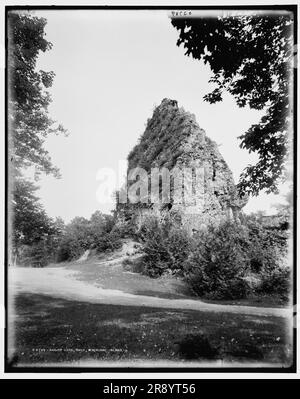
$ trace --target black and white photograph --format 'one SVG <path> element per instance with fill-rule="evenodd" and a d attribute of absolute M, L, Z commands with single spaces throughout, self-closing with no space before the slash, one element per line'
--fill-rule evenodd
<path fill-rule="evenodd" d="M 297 6 L 244 6 L 191 6 L 123 6 L 7 6 L 5 10 L 6 36 L 6 244 L 6 340 L 5 366 L 8 373 L 22 372 L 128 370 L 219 372 L 271 372 L 296 373 L 296 217 Z"/>

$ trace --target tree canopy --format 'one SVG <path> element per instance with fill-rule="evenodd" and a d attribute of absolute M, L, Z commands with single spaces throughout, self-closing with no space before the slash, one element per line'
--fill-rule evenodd
<path fill-rule="evenodd" d="M 59 170 L 52 164 L 50 156 L 44 145 L 44 141 L 49 134 L 53 133 L 66 132 L 61 125 L 56 125 L 49 115 L 48 107 L 51 102 L 51 98 L 47 88 L 51 87 L 55 73 L 37 70 L 37 60 L 40 53 L 51 49 L 52 44 L 45 39 L 45 31 L 46 19 L 38 18 L 27 13 L 11 12 L 8 15 L 8 108 L 9 166 L 10 178 L 14 178 L 12 182 L 10 194 L 12 217 L 12 244 L 17 255 L 21 247 L 25 245 L 35 249 L 39 248 L 42 254 L 49 250 L 49 245 L 53 245 L 61 233 L 62 226 L 61 221 L 54 221 L 48 216 L 36 194 L 38 188 L 34 183 L 23 176 L 25 168 L 34 167 L 36 179 L 41 172 L 59 177 Z"/>
<path fill-rule="evenodd" d="M 37 187 L 29 180 L 22 178 L 21 179 L 17 178 L 17 182 L 14 186 L 13 195 L 14 210 L 13 227 L 13 237 L 16 248 L 23 244 L 27 245 L 31 245 L 37 242 L 43 238 L 52 234 L 56 234 L 58 230 L 51 218 L 48 217 L 46 213 L 35 194 Z"/>
<path fill-rule="evenodd" d="M 10 150 L 10 158 L 12 165 L 17 171 L 25 167 L 34 167 L 37 174 L 42 172 L 58 176 L 59 172 L 57 168 L 53 166 L 48 152 L 44 147 L 45 138 L 52 133 L 65 132 L 64 128 L 51 119 L 48 112 L 48 107 L 51 102 L 51 98 L 47 88 L 52 86 L 54 75 L 53 71 L 47 72 L 37 69 L 37 60 L 40 52 L 46 52 L 52 48 L 52 44 L 45 39 L 45 31 L 46 19 L 11 11 L 8 15 L 8 81 L 9 99 L 8 103 L 9 109 L 9 128 L 11 141 Z"/>
<path fill-rule="evenodd" d="M 211 103 L 222 101 L 222 95 L 225 90 L 233 96 L 240 107 L 248 106 L 254 109 L 260 110 L 264 109 L 265 113 L 259 123 L 251 126 L 248 131 L 240 136 L 240 147 L 258 154 L 258 162 L 254 165 L 248 165 L 241 175 L 238 186 L 241 194 L 248 193 L 256 196 L 261 189 L 269 193 L 278 191 L 278 183 L 284 179 L 284 167 L 289 154 L 290 140 L 290 128 L 292 105 L 291 96 L 293 48 L 293 22 L 291 13 L 284 13 L 271 15 L 253 14 L 210 18 L 192 18 L 188 19 L 172 18 L 172 24 L 179 32 L 178 46 L 183 45 L 186 50 L 185 54 L 210 65 L 213 75 L 209 81 L 216 85 L 212 92 L 205 95 L 204 99 Z"/>

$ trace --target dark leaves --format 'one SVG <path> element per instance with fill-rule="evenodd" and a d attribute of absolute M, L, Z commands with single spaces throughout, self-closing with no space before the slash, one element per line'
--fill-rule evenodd
<path fill-rule="evenodd" d="M 225 89 L 233 96 L 240 107 L 248 106 L 258 110 L 266 108 L 266 113 L 259 124 L 252 126 L 241 138 L 241 147 L 258 153 L 259 157 L 258 163 L 245 169 L 241 177 L 239 187 L 242 192 L 250 192 L 256 195 L 261 190 L 265 189 L 269 192 L 275 192 L 284 168 L 284 162 L 287 157 L 287 136 L 289 128 L 290 110 L 289 94 L 291 79 L 289 78 L 292 66 L 293 48 L 292 20 L 290 15 L 277 15 L 272 16 L 264 15 L 242 15 L 230 17 L 189 19 L 173 19 L 172 24 L 179 32 L 179 38 L 176 45 L 182 45 L 186 50 L 186 55 L 191 55 L 194 59 L 202 60 L 210 65 L 213 75 L 210 81 L 217 86 L 212 92 L 204 96 L 205 100 L 211 103 L 222 101 L 222 94 Z"/>
<path fill-rule="evenodd" d="M 10 133 L 13 143 L 10 149 L 11 154 L 10 158 L 13 162 L 13 166 L 18 169 L 31 166 L 35 167 L 37 173 L 43 172 L 58 176 L 58 170 L 52 164 L 49 154 L 43 147 L 45 137 L 50 134 L 65 131 L 60 127 L 55 126 L 54 121 L 48 116 L 48 107 L 51 102 L 50 96 L 46 89 L 52 86 L 54 76 L 54 72 L 36 71 L 36 64 L 39 53 L 51 50 L 52 44 L 44 38 L 45 34 L 44 30 L 46 23 L 46 19 L 34 17 L 28 14 L 24 15 L 16 12 L 10 12 L 8 16 L 8 70 Z"/>

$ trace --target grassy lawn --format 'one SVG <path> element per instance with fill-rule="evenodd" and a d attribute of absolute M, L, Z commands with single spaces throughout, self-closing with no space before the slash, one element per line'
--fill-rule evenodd
<path fill-rule="evenodd" d="M 124 270 L 121 262 L 111 265 L 103 265 L 99 266 L 99 260 L 91 259 L 82 263 L 70 262 L 62 264 L 52 264 L 51 267 L 63 267 L 73 270 L 78 273 L 76 279 L 98 286 L 108 289 L 115 289 L 130 293 L 137 295 L 150 296 L 171 299 L 198 299 L 204 302 L 211 303 L 221 303 L 224 305 L 237 305 L 246 306 L 283 308 L 288 307 L 288 303 L 278 295 L 252 295 L 245 299 L 227 300 L 212 300 L 196 297 L 189 289 L 182 278 L 171 276 L 165 276 L 158 278 L 153 278 L 137 273 L 129 273 Z"/>
<path fill-rule="evenodd" d="M 201 298 L 202 301 L 208 303 L 217 303 L 225 305 L 251 306 L 257 307 L 274 308 L 286 308 L 290 306 L 287 299 L 283 298 L 279 295 L 272 295 L 252 294 L 247 298 L 243 299 L 227 300 L 210 300 Z"/>
<path fill-rule="evenodd" d="M 228 362 L 271 363 L 275 366 L 289 366 L 291 362 L 291 352 L 287 323 L 283 318 L 194 311 L 141 307 L 94 304 L 83 302 L 77 302 L 34 294 L 20 294 L 16 299 L 15 350 L 14 365 L 19 367 L 23 364 L 72 362 L 82 360 L 114 361 L 131 360 L 175 360 L 179 362 L 222 359 Z"/>

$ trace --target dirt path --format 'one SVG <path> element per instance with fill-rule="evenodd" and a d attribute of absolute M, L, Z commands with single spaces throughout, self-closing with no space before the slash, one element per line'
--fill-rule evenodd
<path fill-rule="evenodd" d="M 199 300 L 187 299 L 168 299 L 154 296 L 138 295 L 123 291 L 118 289 L 104 288 L 91 282 L 83 281 L 79 279 L 82 269 L 76 270 L 64 267 L 31 268 L 11 267 L 9 270 L 8 280 L 9 292 L 16 294 L 21 292 L 39 294 L 43 294 L 55 297 L 95 303 L 134 306 L 141 306 L 176 309 L 185 309 L 202 311 L 221 312 L 266 316 L 292 317 L 292 310 L 283 308 L 268 308 L 248 306 L 227 305 L 206 303 Z M 98 269 L 102 269 L 100 261 Z M 118 262 L 115 262 L 116 266 L 120 266 Z M 94 262 L 93 269 L 97 268 Z"/>

